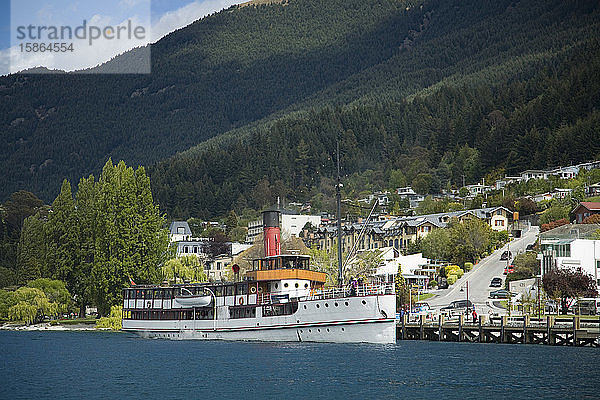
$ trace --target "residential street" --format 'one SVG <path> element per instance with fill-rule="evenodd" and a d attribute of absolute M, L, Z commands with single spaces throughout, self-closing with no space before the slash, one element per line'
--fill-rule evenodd
<path fill-rule="evenodd" d="M 467 273 L 453 285 L 449 288 L 441 291 L 434 297 L 427 300 L 433 309 L 438 309 L 449 304 L 453 301 L 467 298 L 467 283 L 468 285 L 468 298 L 475 304 L 477 312 L 486 314 L 491 313 L 498 313 L 502 314 L 505 310 L 494 305 L 491 299 L 488 298 L 490 292 L 500 288 L 493 288 L 489 287 L 491 279 L 495 277 L 502 277 L 502 289 L 504 286 L 504 277 L 503 272 L 508 262 L 500 260 L 501 254 L 508 249 L 512 254 L 510 261 L 519 253 L 525 251 L 527 245 L 534 243 L 539 232 L 539 226 L 531 226 L 528 231 L 523 233 L 521 238 L 512 241 L 486 258 L 481 261 L 474 267 L 472 271 Z"/>

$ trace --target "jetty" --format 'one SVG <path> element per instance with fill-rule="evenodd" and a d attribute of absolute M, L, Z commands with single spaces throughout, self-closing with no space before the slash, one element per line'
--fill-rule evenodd
<path fill-rule="evenodd" d="M 447 321 L 441 314 L 436 320 L 426 319 L 424 315 L 420 315 L 418 320 L 409 322 L 406 316 L 397 321 L 397 340 L 420 340 L 462 342 L 523 344 L 537 344 L 571 346 L 581 346 L 600 347 L 600 320 L 576 316 L 547 316 L 543 318 L 535 318 L 528 316 L 511 317 L 505 316 L 487 319 L 483 315 L 475 322 L 465 320 L 465 315 Z"/>

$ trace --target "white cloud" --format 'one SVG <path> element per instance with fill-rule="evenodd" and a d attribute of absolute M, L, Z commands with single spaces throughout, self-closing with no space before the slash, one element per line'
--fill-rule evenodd
<path fill-rule="evenodd" d="M 219 11 L 234 4 L 238 4 L 242 1 L 222 0 L 208 0 L 204 1 L 196 1 L 189 4 L 176 10 L 165 13 L 152 27 L 152 35 L 153 41 L 156 41 L 173 31 L 188 25 L 196 20 L 214 12 Z"/>
<path fill-rule="evenodd" d="M 69 71 L 88 68 L 104 63 L 115 56 L 133 48 L 155 42 L 169 33 L 185 26 L 209 14 L 223 9 L 240 2 L 229 0 L 208 0 L 204 1 L 195 1 L 173 11 L 166 12 L 154 23 L 150 25 L 149 21 L 143 20 L 138 16 L 129 18 L 134 26 L 139 25 L 145 27 L 146 34 L 143 40 L 96 40 L 92 46 L 88 46 L 88 39 L 75 39 L 68 41 L 72 43 L 77 52 L 46 52 L 28 53 L 22 52 L 20 46 L 14 46 L 9 49 L 0 50 L 0 74 L 4 75 L 8 73 L 41 66 L 51 69 L 57 69 Z M 127 26 L 127 20 L 116 22 L 112 16 L 96 14 L 88 20 L 88 25 L 105 26 Z M 129 6 L 134 6 L 139 0 L 121 0 L 121 2 Z M 45 14 L 49 10 L 44 10 Z"/>

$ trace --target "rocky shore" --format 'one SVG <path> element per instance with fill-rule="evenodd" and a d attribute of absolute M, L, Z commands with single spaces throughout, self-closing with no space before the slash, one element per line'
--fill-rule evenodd
<path fill-rule="evenodd" d="M 28 325 L 9 323 L 5 323 L 0 325 L 0 330 L 27 331 L 90 331 L 99 330 L 92 324 L 87 324 L 83 323 L 77 324 L 56 324 L 56 325 L 45 322 L 45 323 L 34 324 Z M 107 329 L 101 328 L 103 330 Z"/>

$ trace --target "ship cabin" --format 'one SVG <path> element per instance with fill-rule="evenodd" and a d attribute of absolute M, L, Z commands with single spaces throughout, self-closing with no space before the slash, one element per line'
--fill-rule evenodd
<path fill-rule="evenodd" d="M 168 285 L 137 285 L 123 290 L 123 318 L 141 320 L 191 320 L 214 319 L 216 308 L 227 306 L 228 314 L 222 317 L 231 319 L 257 317 L 257 307 L 261 307 L 260 316 L 291 315 L 297 310 L 299 298 L 312 295 L 322 290 L 327 274 L 309 270 L 309 257 L 302 255 L 276 255 L 253 261 L 253 270 L 246 273 L 245 279 L 241 282 L 203 283 L 195 283 Z"/>
<path fill-rule="evenodd" d="M 256 291 L 261 298 L 266 294 L 284 301 L 309 296 L 317 291 L 321 291 L 326 280 L 326 274 L 321 272 L 313 271 L 309 270 L 309 256 L 289 254 L 291 255 L 275 255 L 253 260 L 253 270 L 246 272 L 246 279 L 249 283 L 251 292 Z"/>

